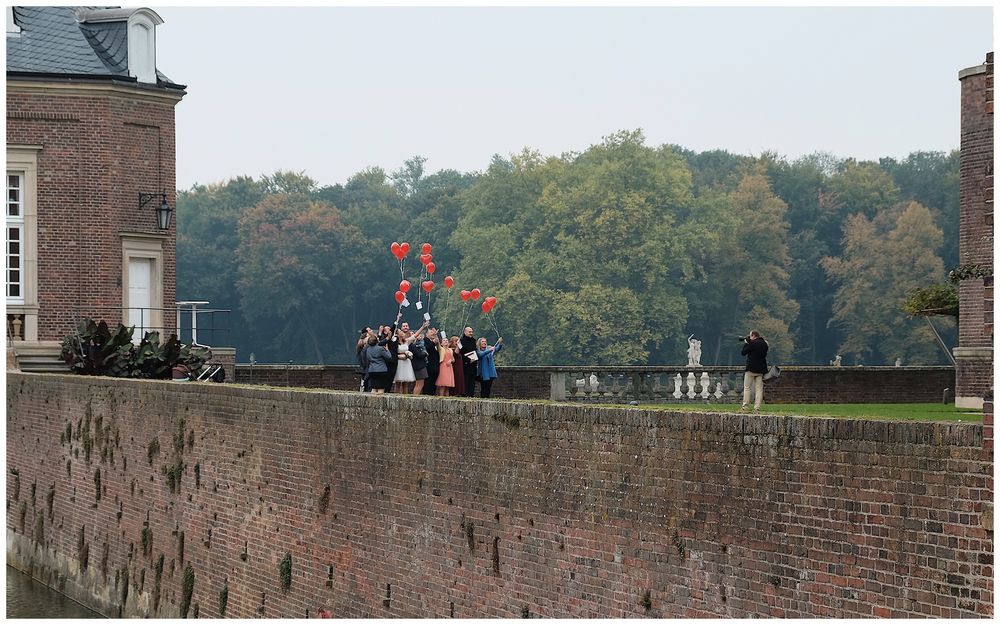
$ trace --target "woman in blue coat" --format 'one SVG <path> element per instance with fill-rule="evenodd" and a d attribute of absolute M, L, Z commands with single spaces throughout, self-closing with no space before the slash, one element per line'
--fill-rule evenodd
<path fill-rule="evenodd" d="M 487 339 L 484 337 L 479 339 L 476 353 L 478 358 L 477 365 L 477 376 L 481 383 L 481 398 L 490 398 L 492 382 L 497 378 L 497 373 L 494 359 L 496 354 L 502 347 L 502 337 L 498 337 L 495 346 L 488 346 Z"/>

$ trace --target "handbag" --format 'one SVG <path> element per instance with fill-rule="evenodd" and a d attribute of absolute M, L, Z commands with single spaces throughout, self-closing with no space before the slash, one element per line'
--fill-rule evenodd
<path fill-rule="evenodd" d="M 776 379 L 780 376 L 780 368 L 776 365 L 769 365 L 767 371 L 763 377 L 763 380 L 767 381 L 771 380 Z"/>

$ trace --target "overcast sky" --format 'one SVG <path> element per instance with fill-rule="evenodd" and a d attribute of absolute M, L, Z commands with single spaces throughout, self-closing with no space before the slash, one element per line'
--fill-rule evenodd
<path fill-rule="evenodd" d="M 153 7 L 165 21 L 157 29 L 159 70 L 189 89 L 177 110 L 177 187 L 286 170 L 303 171 L 324 185 L 342 182 L 365 167 L 377 165 L 391 172 L 414 154 L 426 157 L 428 170 L 482 171 L 494 153 L 507 155 L 528 146 L 549 155 L 582 150 L 616 130 L 642 128 L 650 145 L 673 143 L 699 151 L 719 148 L 746 155 L 770 150 L 793 159 L 818 150 L 855 158 L 902 157 L 917 150 L 952 150 L 959 146 L 960 69 L 982 63 L 993 44 L 992 8 L 648 7 L 616 8 L 602 7 L 497 8 L 481 7 L 369 8 Z"/>

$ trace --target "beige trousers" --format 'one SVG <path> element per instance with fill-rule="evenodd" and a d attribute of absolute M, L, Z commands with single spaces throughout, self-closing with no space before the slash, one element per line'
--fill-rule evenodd
<path fill-rule="evenodd" d="M 744 377 L 744 384 L 742 404 L 742 408 L 746 408 L 750 402 L 751 394 L 751 389 L 753 390 L 754 404 L 754 409 L 759 411 L 763 398 L 764 383 L 763 378 L 764 374 L 746 371 Z"/>

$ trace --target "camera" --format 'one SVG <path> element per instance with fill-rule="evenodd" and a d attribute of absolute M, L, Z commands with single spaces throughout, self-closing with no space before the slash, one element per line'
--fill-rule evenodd
<path fill-rule="evenodd" d="M 741 336 L 736 338 L 736 340 L 740 342 L 745 342 L 749 341 L 749 337 L 747 336 Z"/>

